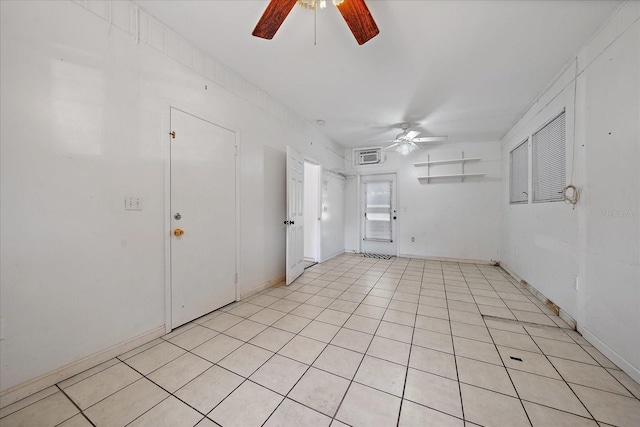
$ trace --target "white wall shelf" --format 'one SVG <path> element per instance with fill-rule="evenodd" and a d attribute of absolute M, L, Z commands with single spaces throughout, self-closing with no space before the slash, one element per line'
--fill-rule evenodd
<path fill-rule="evenodd" d="M 479 177 L 487 175 L 484 173 L 464 173 L 462 174 L 452 174 L 442 175 L 438 175 L 422 176 L 417 178 L 420 180 L 426 179 L 447 178 L 454 178 L 475 177 Z"/>
<path fill-rule="evenodd" d="M 422 182 L 426 181 L 428 184 L 430 179 L 460 178 L 463 183 L 464 179 L 470 177 L 481 177 L 485 176 L 485 173 L 465 173 L 464 167 L 465 163 L 470 162 L 480 161 L 481 158 L 464 158 L 464 152 L 461 153 L 461 158 L 456 159 L 438 160 L 431 160 L 429 154 L 427 162 L 419 162 L 413 163 L 414 167 L 427 167 L 427 175 L 418 177 L 418 180 Z M 430 175 L 430 167 L 433 166 L 449 164 L 457 164 L 458 162 L 461 166 L 461 173 L 450 174 L 434 175 Z"/>
<path fill-rule="evenodd" d="M 481 160 L 481 158 L 462 158 L 458 159 L 440 160 L 439 160 L 423 162 L 419 162 L 412 164 L 416 167 L 420 167 L 433 165 L 446 164 L 464 163 L 468 162 L 477 161 Z"/>

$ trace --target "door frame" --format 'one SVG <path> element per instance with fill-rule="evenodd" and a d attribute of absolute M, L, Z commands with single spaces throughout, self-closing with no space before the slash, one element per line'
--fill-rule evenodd
<path fill-rule="evenodd" d="M 363 208 L 362 203 L 362 197 L 363 185 L 362 178 L 365 177 L 383 175 L 388 175 L 395 174 L 395 198 L 396 210 L 398 210 L 400 195 L 399 187 L 398 183 L 399 179 L 399 174 L 398 170 L 391 170 L 389 171 L 381 171 L 373 173 L 360 173 L 356 175 L 357 183 L 356 187 L 358 196 L 356 200 L 356 205 L 358 213 L 358 253 L 362 253 L 362 248 L 363 234 L 362 229 L 363 221 L 361 213 Z M 396 241 L 398 241 L 400 226 L 400 215 L 397 215 L 398 219 L 396 219 L 394 224 L 396 236 Z M 399 254 L 400 249 L 399 244 L 396 244 L 396 257 L 400 256 Z"/>
<path fill-rule="evenodd" d="M 311 157 L 307 156 L 303 154 L 303 161 L 318 167 L 318 191 L 317 210 L 315 218 L 322 217 L 322 182 L 323 180 L 324 168 L 322 164 Z M 316 243 L 317 263 L 320 263 L 324 261 L 322 251 L 322 220 L 316 220 L 317 224 L 318 224 L 316 238 Z M 303 204 L 304 202 L 304 194 L 303 196 Z"/>
<path fill-rule="evenodd" d="M 241 144 L 240 132 L 214 115 L 197 107 L 165 98 L 162 109 L 162 134 L 163 162 L 164 232 L 164 263 L 165 317 L 165 333 L 170 333 L 172 329 L 172 304 L 171 281 L 171 146 L 171 108 L 176 109 L 234 133 L 237 150 L 235 158 L 235 220 L 236 224 L 235 237 L 235 287 L 236 301 L 240 299 L 240 293 L 238 285 L 240 281 L 240 210 L 241 205 L 240 200 L 240 162 Z"/>

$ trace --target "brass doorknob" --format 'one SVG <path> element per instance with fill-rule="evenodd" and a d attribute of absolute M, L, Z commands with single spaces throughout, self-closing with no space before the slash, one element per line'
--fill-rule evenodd
<path fill-rule="evenodd" d="M 173 236 L 179 237 L 183 235 L 184 233 L 184 231 L 182 229 L 176 228 L 173 233 L 175 235 Z"/>

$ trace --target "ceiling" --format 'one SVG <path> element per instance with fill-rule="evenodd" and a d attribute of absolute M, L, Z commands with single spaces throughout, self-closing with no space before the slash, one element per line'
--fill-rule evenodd
<path fill-rule="evenodd" d="M 348 147 L 366 146 L 374 142 L 390 141 L 400 132 L 399 123 L 408 122 L 423 135 L 448 135 L 450 141 L 475 141 L 500 139 L 550 82 L 607 19 L 620 4 L 616 1 L 478 1 L 367 0 L 367 4 L 380 29 L 380 35 L 359 47 L 337 9 L 328 1 L 328 8 L 314 12 L 295 6 L 272 41 L 257 38 L 250 35 L 268 1 L 234 0 L 186 1 L 142 0 L 138 4 L 173 29 L 316 126 L 316 120 L 321 119 L 327 123 L 320 129 L 336 142 Z"/>

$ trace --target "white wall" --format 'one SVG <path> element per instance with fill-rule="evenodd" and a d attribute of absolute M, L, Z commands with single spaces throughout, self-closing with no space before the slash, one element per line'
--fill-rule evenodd
<path fill-rule="evenodd" d="M 305 162 L 304 167 L 304 258 L 317 262 L 320 258 L 319 247 L 319 230 L 320 224 L 318 220 L 320 217 L 319 202 L 320 204 L 320 166 Z"/>
<path fill-rule="evenodd" d="M 503 184 L 502 210 L 505 223 L 501 257 L 503 265 L 534 286 L 577 321 L 579 332 L 635 379 L 640 380 L 640 217 L 640 25 L 640 2 L 628 2 L 616 13 L 596 36 L 579 53 L 577 57 L 503 139 L 503 176 L 508 176 L 509 151 L 563 108 L 567 111 L 567 182 L 574 163 L 573 182 L 583 193 L 575 210 L 562 202 L 508 206 L 509 189 L 507 180 Z M 574 288 L 574 277 L 578 277 L 579 289 Z"/>
<path fill-rule="evenodd" d="M 405 156 L 393 152 L 383 153 L 387 160 L 382 164 L 351 168 L 351 161 L 346 161 L 349 172 L 361 175 L 390 172 L 397 172 L 397 196 L 398 218 L 396 224 L 398 235 L 398 251 L 400 256 L 468 259 L 486 261 L 499 259 L 500 227 L 500 211 L 499 204 L 501 188 L 500 153 L 500 141 L 484 142 L 452 142 L 433 144 Z M 427 169 L 423 167 L 414 167 L 413 163 L 427 161 L 427 155 L 432 160 L 458 159 L 464 151 L 465 158 L 480 157 L 482 161 L 465 163 L 465 173 L 487 173 L 483 178 L 466 178 L 463 183 L 459 178 L 432 180 L 428 183 L 416 179 L 427 174 Z M 357 178 L 349 178 L 345 195 L 347 205 L 345 223 L 345 251 L 358 251 L 359 215 L 357 205 Z M 431 166 L 431 175 L 461 173 L 461 164 Z M 411 242 L 411 237 L 415 237 L 415 242 Z"/>
<path fill-rule="evenodd" d="M 164 132 L 169 105 L 177 105 L 238 132 L 240 145 L 240 232 L 239 289 L 241 293 L 284 276 L 285 150 L 287 143 L 329 168 L 342 167 L 341 149 L 273 99 L 141 11 L 138 27 L 134 7 L 130 2 L 1 2 L 1 227 L 1 312 L 5 334 L 0 344 L 0 382 L 3 391 L 126 341 L 165 326 L 164 243 L 165 238 L 164 159 L 168 137 Z M 328 212 L 341 211 L 344 199 L 341 187 L 331 183 L 322 194 Z M 125 212 L 122 201 L 127 195 L 143 196 L 144 208 L 142 212 Z M 326 231 L 338 233 L 342 241 L 342 216 L 333 214 Z M 337 252 L 340 246 L 329 240 L 323 250 Z"/>

